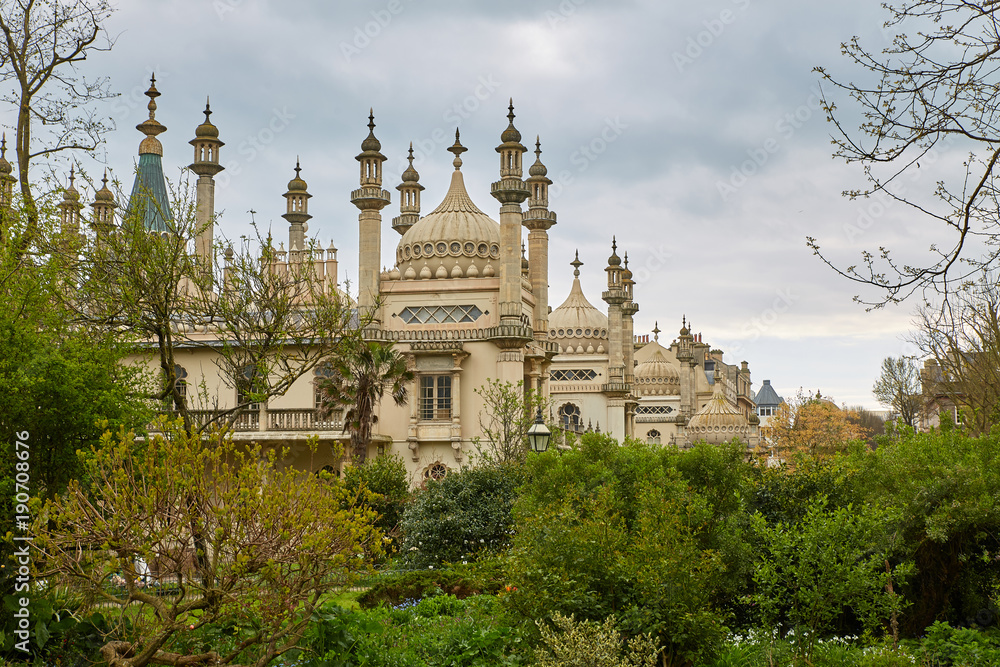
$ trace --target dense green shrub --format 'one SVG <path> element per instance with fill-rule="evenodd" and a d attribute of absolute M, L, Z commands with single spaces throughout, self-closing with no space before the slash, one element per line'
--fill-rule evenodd
<path fill-rule="evenodd" d="M 364 465 L 346 467 L 344 473 L 345 485 L 352 493 L 363 486 L 372 493 L 366 504 L 376 511 L 379 516 L 376 524 L 391 540 L 399 540 L 399 525 L 405 508 L 410 501 L 409 483 L 405 464 L 399 456 L 382 455 L 366 461 Z"/>
<path fill-rule="evenodd" d="M 495 560 L 486 560 L 463 566 L 455 566 L 443 569 L 419 570 L 408 570 L 379 574 L 369 589 L 360 595 L 356 601 L 364 608 L 372 608 L 380 605 L 397 606 L 404 603 L 420 601 L 426 598 L 447 594 L 460 599 L 481 594 L 496 593 L 504 588 L 503 574 L 500 562 Z"/>
<path fill-rule="evenodd" d="M 490 554 L 494 554 L 507 548 L 513 531 L 512 507 L 524 475 L 523 468 L 511 466 L 467 469 L 449 475 L 440 481 L 429 480 L 425 489 L 418 492 L 404 513 L 402 520 L 402 556 L 404 566 L 410 568 L 439 567 L 447 563 L 469 562 Z"/>

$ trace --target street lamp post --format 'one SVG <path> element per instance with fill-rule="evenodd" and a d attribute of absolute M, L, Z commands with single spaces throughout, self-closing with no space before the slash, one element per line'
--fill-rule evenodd
<path fill-rule="evenodd" d="M 538 453 L 544 452 L 547 448 L 551 433 L 545 424 L 540 405 L 537 411 L 535 420 L 527 432 L 527 436 L 531 451 Z"/>

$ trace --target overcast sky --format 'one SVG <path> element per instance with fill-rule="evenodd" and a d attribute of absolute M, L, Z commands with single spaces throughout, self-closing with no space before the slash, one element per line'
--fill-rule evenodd
<path fill-rule="evenodd" d="M 887 245 L 921 254 L 934 239 L 900 207 L 846 200 L 840 192 L 863 184 L 861 171 L 831 158 L 830 125 L 819 108 L 817 64 L 850 79 L 864 76 L 840 56 L 840 43 L 854 35 L 878 50 L 890 40 L 878 2 L 855 0 L 825 3 L 784 0 L 703 0 L 696 2 L 569 0 L 516 0 L 487 3 L 396 0 L 361 2 L 234 0 L 127 0 L 107 25 L 117 41 L 112 52 L 92 56 L 86 71 L 107 74 L 121 96 L 105 107 L 119 129 L 107 138 L 107 161 L 128 189 L 140 135 L 133 127 L 144 119 L 149 74 L 156 72 L 165 169 L 175 179 L 193 156 L 189 145 L 208 94 L 224 146 L 216 201 L 225 235 L 248 234 L 251 208 L 259 225 L 287 240 L 283 194 L 298 155 L 311 193 L 309 234 L 340 248 L 341 275 L 357 279 L 357 212 L 348 199 L 359 178 L 355 156 L 365 135 L 369 107 L 373 107 L 393 203 L 383 211 L 383 264 L 391 264 L 398 236 L 388 225 L 399 209 L 395 189 L 408 143 L 414 141 L 425 213 L 437 206 L 448 186 L 454 128 L 461 127 L 465 179 L 476 205 L 497 219 L 499 205 L 488 193 L 498 174 L 497 146 L 511 96 L 525 145 L 540 135 L 559 223 L 550 231 L 550 299 L 554 308 L 569 294 L 574 250 L 579 249 L 584 290 L 598 307 L 613 234 L 636 276 L 636 334 L 649 333 L 658 321 L 663 343 L 670 344 L 685 314 L 706 342 L 725 350 L 727 362 L 749 361 L 756 391 L 766 378 L 787 398 L 800 387 L 830 395 L 839 403 L 877 405 L 870 393 L 882 358 L 913 352 L 901 337 L 909 328 L 915 303 L 868 314 L 851 300 L 857 290 L 812 256 L 804 237 L 816 236 L 842 265 L 855 263 L 863 249 Z M 849 100 L 837 99 L 845 113 L 851 114 Z"/>

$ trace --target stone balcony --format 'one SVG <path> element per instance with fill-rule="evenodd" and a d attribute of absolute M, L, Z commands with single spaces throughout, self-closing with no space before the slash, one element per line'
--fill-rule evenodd
<path fill-rule="evenodd" d="M 315 409 L 265 409 L 255 411 L 247 410 L 239 414 L 233 424 L 233 431 L 241 440 L 251 433 L 266 437 L 273 437 L 283 433 L 321 433 L 328 437 L 342 435 L 344 428 L 342 413 L 335 413 L 327 417 L 321 417 Z M 188 413 L 196 423 L 203 426 L 215 420 L 221 424 L 231 417 L 226 410 L 192 410 Z M 157 431 L 155 423 L 151 428 Z"/>

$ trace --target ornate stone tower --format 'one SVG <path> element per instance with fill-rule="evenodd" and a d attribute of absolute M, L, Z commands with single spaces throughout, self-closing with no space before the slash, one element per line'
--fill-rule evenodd
<path fill-rule="evenodd" d="M 5 239 L 7 234 L 7 230 L 10 224 L 10 217 L 12 212 L 13 200 L 13 187 L 17 180 L 12 174 L 13 168 L 6 158 L 6 140 L 5 133 L 0 141 L 0 241 Z"/>
<path fill-rule="evenodd" d="M 353 191 L 351 195 L 351 201 L 359 210 L 359 268 L 358 305 L 363 318 L 370 313 L 372 317 L 371 327 L 379 328 L 381 324 L 381 316 L 375 309 L 380 291 L 380 283 L 381 209 L 390 204 L 390 193 L 382 188 L 382 163 L 387 159 L 380 151 L 381 145 L 374 134 L 374 114 L 370 109 L 369 124 L 369 135 L 361 144 L 362 151 L 356 158 L 360 164 L 360 188 Z"/>
<path fill-rule="evenodd" d="M 502 142 L 495 150 L 500 154 L 500 180 L 491 185 L 491 195 L 501 203 L 500 218 L 501 259 L 500 282 L 500 306 L 501 326 L 521 326 L 520 250 L 521 240 L 520 230 L 522 222 L 521 203 L 527 199 L 530 193 L 522 178 L 522 155 L 527 150 L 520 142 L 521 134 L 512 124 L 515 116 L 511 99 L 508 116 L 509 124 L 500 137 Z"/>
<path fill-rule="evenodd" d="M 635 362 L 634 357 L 635 350 L 634 339 L 634 315 L 640 308 L 633 298 L 633 290 L 635 283 L 632 272 L 628 269 L 628 256 L 627 251 L 624 255 L 624 269 L 622 273 L 622 283 L 626 298 L 621 307 L 623 331 L 623 353 L 624 381 L 629 387 L 633 387 Z M 635 406 L 639 404 L 631 393 L 626 400 L 626 436 L 633 436 Z"/>
<path fill-rule="evenodd" d="M 114 210 L 117 206 L 114 199 L 114 195 L 108 187 L 108 179 L 106 169 L 102 181 L 102 188 L 95 193 L 94 200 L 91 206 L 93 210 L 91 225 L 96 235 L 97 243 L 102 244 L 112 232 L 114 227 Z"/>
<path fill-rule="evenodd" d="M 219 131 L 210 121 L 211 110 L 208 99 L 204 111 L 205 121 L 196 128 L 194 139 L 189 142 L 194 148 L 194 161 L 188 168 L 199 177 L 196 183 L 196 253 L 204 270 L 211 271 L 213 264 L 214 220 L 214 193 L 215 187 L 214 176 L 224 169 L 220 162 L 220 148 L 225 144 L 218 139 Z"/>
<path fill-rule="evenodd" d="M 281 216 L 289 222 L 289 264 L 296 263 L 303 261 L 305 246 L 305 234 L 308 228 L 307 221 L 312 217 L 308 212 L 308 199 L 312 197 L 307 190 L 307 184 L 300 176 L 301 167 L 297 158 L 295 170 L 295 177 L 289 181 L 287 192 L 283 195 L 286 199 L 286 213 Z"/>
<path fill-rule="evenodd" d="M 522 216 L 521 205 L 531 193 L 522 178 L 522 155 L 527 149 L 520 143 L 521 135 L 513 124 L 515 116 L 511 99 L 508 114 L 509 125 L 501 134 L 501 143 L 496 149 L 500 156 L 500 179 L 491 185 L 491 194 L 500 204 L 500 285 L 499 298 L 500 322 L 493 340 L 500 348 L 497 361 L 497 375 L 499 380 L 514 383 L 524 380 L 524 345 L 533 338 L 533 332 L 522 321 L 521 270 L 520 253 Z"/>
<path fill-rule="evenodd" d="M 413 168 L 413 150 L 411 141 L 409 149 L 408 166 L 401 176 L 401 184 L 395 187 L 400 193 L 400 215 L 393 219 L 392 226 L 401 236 L 420 219 L 420 192 L 425 189 L 419 182 L 419 173 Z M 456 144 L 458 141 L 458 130 L 456 130 Z"/>
<path fill-rule="evenodd" d="M 81 210 L 85 207 L 80 201 L 80 194 L 74 185 L 75 177 L 75 167 L 71 167 L 69 185 L 64 191 L 63 200 L 58 206 L 60 213 L 60 230 L 65 242 L 72 242 L 79 237 L 80 231 Z"/>
<path fill-rule="evenodd" d="M 539 341 L 548 339 L 548 315 L 549 311 L 548 290 L 548 237 L 547 230 L 556 224 L 556 214 L 548 210 L 548 187 L 553 183 L 547 176 L 547 169 L 540 159 L 540 139 L 536 136 L 535 162 L 529 169 L 529 177 L 526 181 L 530 192 L 528 203 L 530 208 L 524 215 L 523 224 L 529 231 L 528 238 L 529 260 L 529 279 L 535 301 L 533 320 L 534 338 Z"/>
<path fill-rule="evenodd" d="M 630 385 L 626 380 L 625 357 L 625 346 L 622 307 L 628 298 L 623 280 L 623 270 L 617 252 L 616 241 L 613 237 L 612 251 L 606 268 L 608 290 L 602 293 L 602 298 L 608 305 L 609 335 L 609 373 L 608 382 L 603 388 L 608 397 L 608 431 L 617 438 L 623 438 L 626 433 L 626 403 L 630 390 Z"/>
<path fill-rule="evenodd" d="M 677 358 L 681 365 L 681 390 L 680 415 L 685 425 L 695 413 L 695 381 L 694 374 L 696 366 L 693 347 L 694 339 L 690 332 L 685 316 L 682 321 L 682 327 L 679 332 Z"/>

